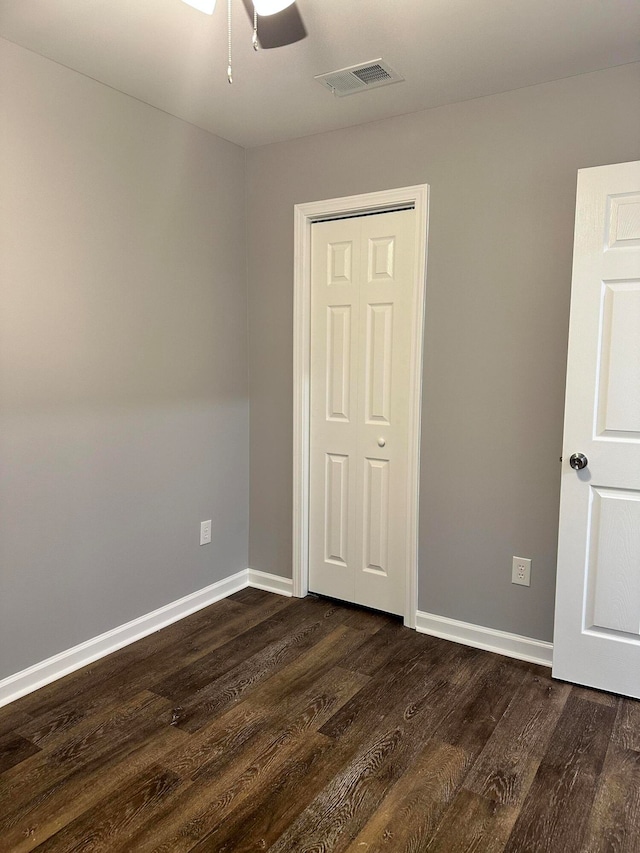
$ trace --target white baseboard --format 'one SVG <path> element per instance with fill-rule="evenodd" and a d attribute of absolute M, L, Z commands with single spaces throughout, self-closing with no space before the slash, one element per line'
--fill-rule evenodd
<path fill-rule="evenodd" d="M 248 586 L 253 586 L 286 596 L 292 595 L 292 580 L 262 572 L 246 569 L 166 605 L 51 657 L 0 681 L 0 708 L 113 652 L 167 626 Z"/>
<path fill-rule="evenodd" d="M 289 597 L 293 595 L 293 582 L 291 578 L 285 578 L 272 574 L 252 569 L 248 569 L 248 585 L 252 587 Z"/>
<path fill-rule="evenodd" d="M 456 620 L 424 612 L 416 611 L 416 631 L 491 652 L 549 667 L 552 666 L 553 644 L 519 635 Z"/>

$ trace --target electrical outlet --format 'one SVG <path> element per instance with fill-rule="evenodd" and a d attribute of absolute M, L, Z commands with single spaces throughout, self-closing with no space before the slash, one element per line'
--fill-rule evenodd
<path fill-rule="evenodd" d="M 212 520 L 202 521 L 200 527 L 200 546 L 211 543 L 212 535 L 212 528 L 211 530 Z"/>
<path fill-rule="evenodd" d="M 530 586 L 531 562 L 532 563 L 531 559 L 514 556 L 512 559 L 512 583 L 525 586 Z"/>

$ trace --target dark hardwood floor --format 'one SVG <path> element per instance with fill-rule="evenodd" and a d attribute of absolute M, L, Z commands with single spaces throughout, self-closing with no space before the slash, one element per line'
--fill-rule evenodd
<path fill-rule="evenodd" d="M 234 851 L 385 853 L 517 853 L 545 851 L 568 853 L 640 852 L 640 703 L 551 680 L 549 670 L 407 631 L 396 619 L 317 599 L 292 600 L 249 588 L 0 710 L 0 851 L 22 851 L 155 851 L 159 853 Z"/>

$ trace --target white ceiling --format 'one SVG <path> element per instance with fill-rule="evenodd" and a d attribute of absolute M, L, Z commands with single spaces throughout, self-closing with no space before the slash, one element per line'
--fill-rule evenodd
<path fill-rule="evenodd" d="M 16 43 L 243 146 L 249 147 L 352 125 L 640 60 L 640 3 L 635 0 L 297 0 L 309 37 L 286 47 L 254 53 L 251 47 L 251 26 L 241 0 L 234 0 L 234 83 L 230 86 L 226 79 L 226 0 L 219 0 L 214 16 L 205 15 L 177 0 L 0 0 L 0 35 Z M 337 99 L 312 78 L 316 74 L 382 57 L 406 79 L 405 82 Z"/>

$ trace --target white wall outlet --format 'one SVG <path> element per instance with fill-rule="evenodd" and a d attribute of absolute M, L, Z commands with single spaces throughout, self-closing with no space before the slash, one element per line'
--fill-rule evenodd
<path fill-rule="evenodd" d="M 212 529 L 211 527 L 212 523 L 212 520 L 202 521 L 200 527 L 200 546 L 211 543 L 212 535 Z"/>
<path fill-rule="evenodd" d="M 523 558 L 515 556 L 512 559 L 512 583 L 526 586 L 530 586 L 530 582 L 531 566 L 532 560 L 528 558 Z"/>

